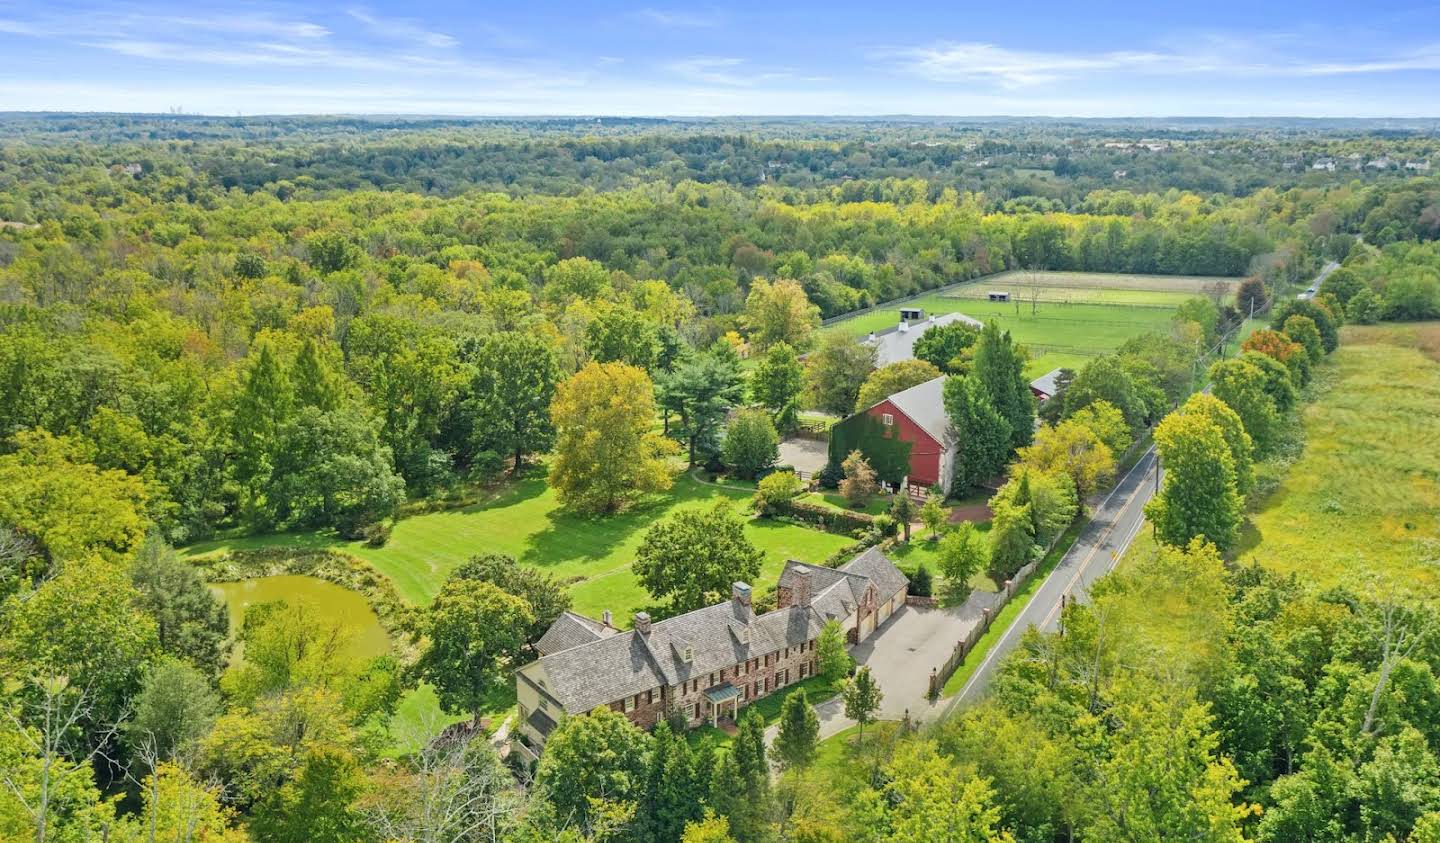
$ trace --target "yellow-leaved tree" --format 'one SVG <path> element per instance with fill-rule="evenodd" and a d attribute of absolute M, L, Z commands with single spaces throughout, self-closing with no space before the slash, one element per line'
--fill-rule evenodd
<path fill-rule="evenodd" d="M 653 430 L 656 416 L 652 381 L 644 370 L 624 363 L 591 363 L 558 386 L 550 409 L 557 439 L 549 479 L 562 505 L 585 512 L 608 514 L 616 512 L 641 495 L 670 488 L 673 479 L 666 458 L 676 452 L 676 445 Z"/>

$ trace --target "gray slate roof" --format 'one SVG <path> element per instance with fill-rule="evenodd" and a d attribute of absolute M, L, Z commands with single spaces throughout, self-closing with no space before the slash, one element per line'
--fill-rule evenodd
<path fill-rule="evenodd" d="M 1048 396 L 1054 397 L 1057 387 L 1056 380 L 1062 369 L 1057 368 L 1049 372 L 1030 382 L 1030 387 Z"/>
<path fill-rule="evenodd" d="M 877 601 L 883 604 L 909 583 L 908 579 L 898 567 L 876 547 L 872 547 L 842 566 L 831 568 L 788 560 L 779 580 L 781 587 L 793 587 L 796 572 L 807 571 L 811 580 L 812 606 L 826 618 L 844 619 L 853 613 L 867 587 L 873 584 L 877 590 Z"/>
<path fill-rule="evenodd" d="M 877 587 L 879 601 L 883 603 L 907 585 L 909 581 L 903 572 L 877 547 L 871 547 L 839 569 L 849 575 L 857 575 L 865 577 Z"/>
<path fill-rule="evenodd" d="M 956 436 L 944 404 L 943 389 L 947 377 L 943 375 L 889 396 L 888 400 L 938 442 L 947 447 L 955 442 Z"/>
<path fill-rule="evenodd" d="M 565 611 L 547 630 L 535 644 L 536 650 L 542 655 L 550 655 L 569 648 L 589 643 L 617 634 L 616 630 L 600 622 L 573 612 Z"/>
<path fill-rule="evenodd" d="M 795 607 L 781 609 L 759 616 L 733 599 L 653 624 L 648 636 L 630 630 L 544 656 L 539 661 L 548 679 L 547 689 L 569 713 L 581 713 L 660 686 L 675 686 L 696 677 L 707 683 L 710 673 L 777 650 L 799 645 L 818 636 L 824 621 L 814 610 Z M 693 653 L 689 663 L 683 657 L 687 645 Z M 741 640 L 748 633 L 749 642 Z"/>
<path fill-rule="evenodd" d="M 897 326 L 875 334 L 873 339 L 867 338 L 866 342 L 876 348 L 875 366 L 879 367 L 914 358 L 914 346 L 919 337 L 931 328 L 958 322 L 963 322 L 978 328 L 984 327 L 979 321 L 959 313 L 950 313 L 911 323 L 903 331 L 899 326 L 897 318 Z"/>

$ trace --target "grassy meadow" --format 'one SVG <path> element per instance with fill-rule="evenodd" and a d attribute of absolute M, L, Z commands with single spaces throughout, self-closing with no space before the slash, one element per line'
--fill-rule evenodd
<path fill-rule="evenodd" d="M 570 588 L 575 610 L 598 617 L 603 609 L 613 610 L 617 623 L 627 626 L 631 614 L 652 602 L 629 568 L 648 525 L 680 509 L 705 506 L 722 496 L 742 507 L 750 495 L 744 491 L 718 488 L 700 483 L 687 475 L 679 476 L 670 492 L 630 511 L 609 518 L 580 516 L 563 510 L 541 474 L 506 485 L 489 500 L 471 506 L 402 518 L 395 526 L 389 543 L 376 549 L 360 541 L 344 541 L 331 532 L 301 532 L 242 537 L 199 543 L 184 550 L 189 557 L 222 551 L 270 547 L 331 548 L 355 555 L 390 578 L 404 598 L 419 605 L 430 601 L 453 569 L 472 556 L 484 552 L 508 553 L 521 562 L 572 582 Z M 764 568 L 756 586 L 759 591 L 771 587 L 788 557 L 817 563 L 851 542 L 849 538 L 789 524 L 754 518 L 745 526 L 748 537 L 764 552 Z"/>
<path fill-rule="evenodd" d="M 1025 373 L 1032 378 L 1058 367 L 1080 368 L 1091 357 L 1115 350 L 1129 338 L 1146 332 L 1167 330 L 1174 307 L 1217 282 L 1233 284 L 1235 279 L 1044 272 L 1012 272 L 979 280 L 943 293 L 927 295 L 905 303 L 905 307 L 919 307 L 935 315 L 960 312 L 984 321 L 994 318 L 1019 341 L 1030 348 L 1032 356 Z M 898 304 L 831 324 L 825 330 L 861 335 L 891 327 L 897 320 Z M 990 302 L 983 297 L 991 289 L 1011 291 L 1012 302 Z M 1041 300 L 1033 303 L 1027 299 L 1032 286 L 1038 288 Z"/>
<path fill-rule="evenodd" d="M 1403 590 L 1432 595 L 1440 584 L 1440 383 L 1440 322 L 1344 327 L 1341 346 L 1316 372 L 1315 399 L 1302 409 L 1303 451 L 1293 463 L 1271 462 L 1257 466 L 1257 475 L 1278 484 L 1267 497 L 1254 503 L 1236 555 L 1283 573 L 1295 573 L 1321 588 L 1342 583 L 1360 587 L 1372 576 Z M 1142 530 L 1121 564 L 1127 569 L 1156 551 L 1148 527 Z"/>
<path fill-rule="evenodd" d="M 1341 346 L 1318 372 L 1320 397 L 1304 409 L 1305 448 L 1302 456 L 1284 472 L 1278 489 L 1260 505 L 1242 539 L 1241 556 L 1284 573 L 1295 572 L 1324 586 L 1375 575 L 1401 588 L 1433 595 L 1440 584 L 1440 387 L 1440 323 L 1427 323 L 1345 327 Z"/>

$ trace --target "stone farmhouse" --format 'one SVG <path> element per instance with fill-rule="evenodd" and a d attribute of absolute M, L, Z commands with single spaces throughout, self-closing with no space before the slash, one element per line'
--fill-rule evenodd
<path fill-rule="evenodd" d="M 689 726 L 733 722 L 744 705 L 817 673 L 817 640 L 827 620 L 840 620 L 851 642 L 865 640 L 881 622 L 905 602 L 909 581 L 885 554 L 872 548 L 838 569 L 788 562 L 777 589 L 778 608 L 760 615 L 754 612 L 750 585 L 735 582 L 730 600 L 657 622 L 643 612 L 635 613 L 632 630 L 617 630 L 606 620 L 598 621 L 567 611 L 536 644 L 541 657 L 515 671 L 520 735 L 538 749 L 563 716 L 583 715 L 603 705 L 624 714 L 637 726 L 649 729 L 673 711 L 679 711 Z"/>

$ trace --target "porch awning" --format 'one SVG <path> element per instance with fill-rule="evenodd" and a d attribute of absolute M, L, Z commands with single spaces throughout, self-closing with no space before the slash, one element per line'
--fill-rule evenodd
<path fill-rule="evenodd" d="M 704 694 L 709 701 L 713 704 L 717 704 L 738 698 L 741 694 L 740 689 L 728 682 L 714 686 L 705 690 Z"/>

